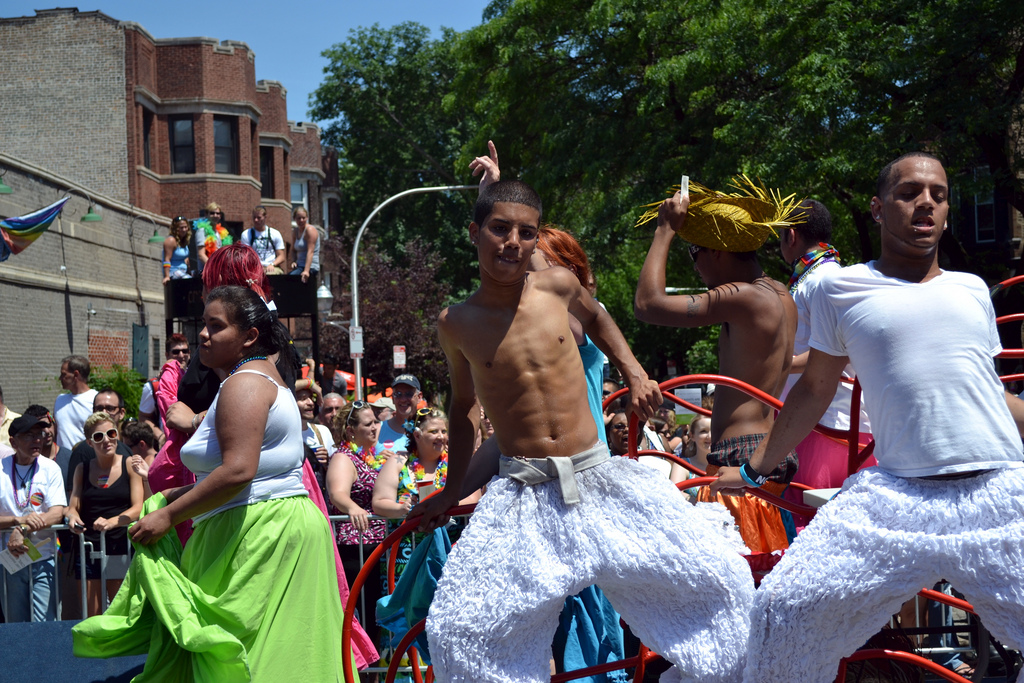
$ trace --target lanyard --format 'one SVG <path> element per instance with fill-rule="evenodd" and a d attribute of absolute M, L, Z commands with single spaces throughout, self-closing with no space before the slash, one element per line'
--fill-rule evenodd
<path fill-rule="evenodd" d="M 17 472 L 18 464 L 12 459 L 11 481 L 15 496 L 15 501 L 17 506 L 20 510 L 29 506 L 31 501 L 31 488 L 34 477 L 38 469 L 38 459 L 34 460 L 28 474 L 24 477 L 20 477 Z M 21 490 L 27 488 L 25 503 L 22 504 L 19 494 Z M 19 477 L 21 481 L 19 485 L 18 481 Z"/>

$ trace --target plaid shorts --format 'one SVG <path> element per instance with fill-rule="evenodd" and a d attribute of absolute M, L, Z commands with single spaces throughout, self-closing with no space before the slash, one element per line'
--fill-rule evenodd
<path fill-rule="evenodd" d="M 713 443 L 708 458 L 709 465 L 716 465 L 720 467 L 738 467 L 747 462 L 766 434 L 762 433 L 739 436 Z M 769 475 L 768 479 L 774 482 L 788 484 L 794 477 L 798 467 L 798 459 L 795 452 L 790 452 Z"/>

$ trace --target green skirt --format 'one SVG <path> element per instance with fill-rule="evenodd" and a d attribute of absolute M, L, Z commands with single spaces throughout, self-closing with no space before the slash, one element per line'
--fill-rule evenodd
<path fill-rule="evenodd" d="M 343 665 L 355 670 L 351 652 L 343 655 L 341 641 L 343 616 L 334 569 L 332 535 L 322 514 L 307 497 L 291 497 L 231 508 L 199 523 L 184 552 L 173 529 L 152 546 L 138 546 L 124 583 L 105 613 L 85 620 L 72 629 L 75 656 L 101 658 L 148 653 L 144 671 L 132 681 L 187 681 L 234 682 L 291 680 L 344 681 Z M 143 514 L 167 505 L 164 496 L 158 493 L 145 502 Z"/>

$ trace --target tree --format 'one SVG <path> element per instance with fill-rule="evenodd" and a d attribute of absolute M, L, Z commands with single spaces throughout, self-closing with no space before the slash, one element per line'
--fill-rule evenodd
<path fill-rule="evenodd" d="M 389 386 L 393 377 L 404 372 L 395 370 L 393 364 L 393 345 L 406 346 L 407 370 L 420 378 L 425 395 L 431 396 L 444 391 L 448 384 L 447 364 L 436 335 L 436 319 L 449 297 L 449 285 L 438 277 L 443 259 L 422 240 L 416 239 L 402 246 L 402 258 L 394 258 L 379 249 L 378 240 L 370 239 L 361 247 L 359 276 L 360 324 L 364 331 L 363 373 L 383 387 Z M 333 331 L 324 333 L 322 341 L 325 357 L 340 360 L 347 357 L 347 335 Z M 351 318 L 350 304 L 341 313 Z M 340 364 L 351 370 L 350 360 Z"/>
<path fill-rule="evenodd" d="M 342 205 L 342 230 L 350 238 L 375 206 L 391 195 L 413 187 L 463 184 L 471 178 L 465 164 L 458 165 L 458 155 L 475 124 L 459 101 L 448 96 L 458 67 L 450 52 L 456 34 L 444 28 L 441 40 L 430 40 L 428 28 L 408 21 L 387 29 L 376 26 L 352 30 L 347 42 L 336 44 L 322 54 L 329 60 L 323 83 L 311 97 L 311 117 L 324 123 L 323 140 L 339 149 L 339 185 L 344 198 Z M 401 246 L 418 237 L 447 257 L 441 265 L 441 277 L 460 292 L 471 284 L 466 263 L 473 259 L 465 232 L 476 196 L 463 193 L 430 194 L 409 197 L 387 207 L 374 219 L 387 227 L 376 232 L 382 237 L 377 246 L 392 257 L 401 258 Z"/>

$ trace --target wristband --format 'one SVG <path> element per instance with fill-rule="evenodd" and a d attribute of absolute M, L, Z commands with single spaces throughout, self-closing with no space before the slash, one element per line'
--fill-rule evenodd
<path fill-rule="evenodd" d="M 768 481 L 768 477 L 759 473 L 747 462 L 746 462 L 741 465 L 739 470 L 742 478 L 748 486 L 758 488 Z"/>
<path fill-rule="evenodd" d="M 196 420 L 200 417 L 201 413 L 197 413 L 196 416 L 195 414 L 191 423 L 192 424 L 193 432 L 197 431 L 198 426 L 197 428 Z"/>

